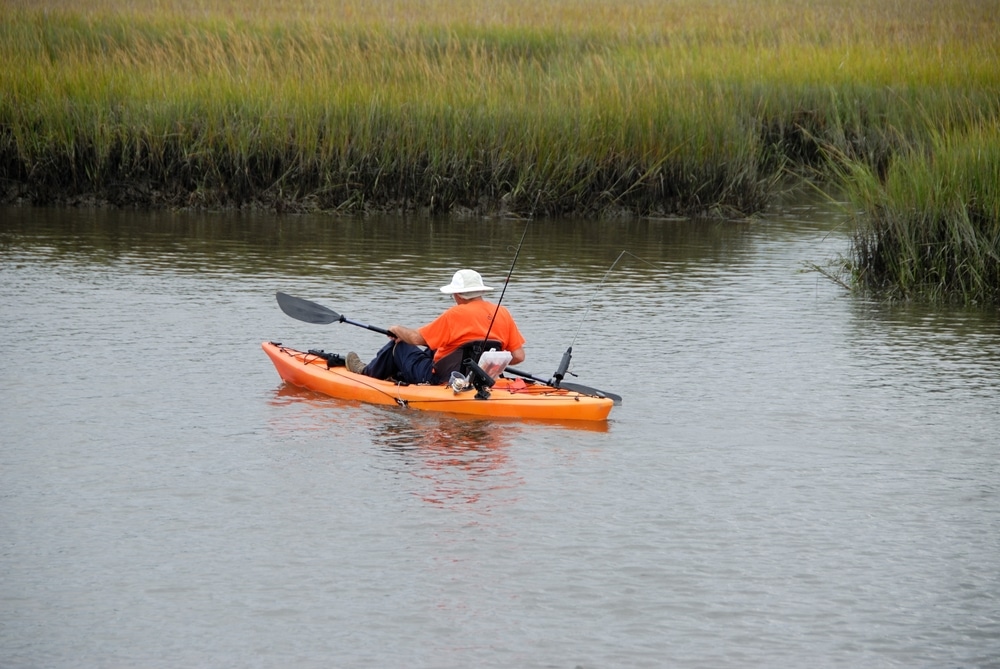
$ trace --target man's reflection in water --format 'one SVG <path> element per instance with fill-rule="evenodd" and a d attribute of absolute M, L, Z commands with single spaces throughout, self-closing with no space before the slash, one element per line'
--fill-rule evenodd
<path fill-rule="evenodd" d="M 515 488 L 523 482 L 514 470 L 508 449 L 518 433 L 517 427 L 508 424 L 425 414 L 409 413 L 405 415 L 389 417 L 373 431 L 373 442 L 395 455 L 401 469 L 426 482 L 413 492 L 428 502 L 442 505 L 487 504 L 487 508 L 500 499 L 494 493 Z"/>

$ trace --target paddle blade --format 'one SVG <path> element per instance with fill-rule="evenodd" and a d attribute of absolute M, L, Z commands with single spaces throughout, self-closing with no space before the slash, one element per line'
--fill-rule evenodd
<path fill-rule="evenodd" d="M 560 382 L 558 387 L 577 392 L 587 395 L 612 399 L 615 406 L 622 405 L 622 397 L 619 395 L 580 384 L 565 382 Z"/>
<path fill-rule="evenodd" d="M 280 308 L 287 315 L 301 321 L 314 324 L 328 324 L 341 321 L 341 315 L 328 308 L 316 303 L 289 295 L 282 292 L 276 292 L 276 298 Z"/>

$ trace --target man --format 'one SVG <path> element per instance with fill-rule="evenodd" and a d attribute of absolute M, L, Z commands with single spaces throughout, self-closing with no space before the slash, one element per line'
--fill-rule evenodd
<path fill-rule="evenodd" d="M 483 299 L 483 295 L 494 289 L 484 285 L 479 273 L 468 268 L 455 272 L 450 284 L 440 288 L 441 292 L 453 296 L 455 304 L 430 323 L 417 329 L 395 324 L 389 328 L 391 339 L 366 366 L 354 351 L 346 356 L 346 366 L 350 371 L 381 379 L 393 378 L 410 384 L 427 383 L 438 384 L 447 382 L 447 371 L 435 368 L 444 358 L 464 345 L 487 337 L 500 342 L 503 349 L 512 354 L 511 364 L 518 364 L 526 358 L 523 349 L 525 341 L 508 310 Z"/>

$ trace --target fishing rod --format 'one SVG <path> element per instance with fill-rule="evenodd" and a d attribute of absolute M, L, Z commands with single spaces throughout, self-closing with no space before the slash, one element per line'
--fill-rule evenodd
<path fill-rule="evenodd" d="M 570 345 L 570 349 L 574 345 L 590 312 L 593 303 L 610 274 L 625 255 L 628 255 L 650 266 L 656 268 L 653 264 L 638 256 L 626 250 L 622 250 L 621 252 L 605 273 L 600 283 L 589 300 L 583 317 Z"/>
<path fill-rule="evenodd" d="M 528 229 L 531 221 L 528 221 L 523 232 L 510 267 L 488 328 L 480 346 L 472 348 L 472 356 L 478 356 L 480 360 L 489 342 L 489 337 L 500 309 L 502 301 L 508 286 Z M 473 357 L 468 357 L 463 362 L 468 371 L 468 381 L 472 383 L 478 392 L 477 397 L 487 393 L 495 383 L 491 375 L 481 367 L 478 360 Z"/>
<path fill-rule="evenodd" d="M 573 374 L 568 371 L 572 358 L 572 349 L 588 317 L 593 303 L 610 274 L 625 255 L 628 255 L 653 267 L 653 265 L 644 259 L 626 250 L 622 251 L 605 273 L 600 283 L 592 295 L 588 303 L 585 313 L 569 346 L 563 355 L 555 373 L 553 375 L 553 380 L 552 385 L 559 386 L 567 373 Z"/>
<path fill-rule="evenodd" d="M 530 225 L 530 219 L 525 227 L 517 247 L 502 290 L 497 302 L 495 310 L 488 329 L 483 341 L 483 347 L 485 347 L 499 311 L 500 307 L 515 266 L 528 229 Z"/>

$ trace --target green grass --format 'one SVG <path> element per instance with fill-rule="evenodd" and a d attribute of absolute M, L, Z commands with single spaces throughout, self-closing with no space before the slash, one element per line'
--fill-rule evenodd
<path fill-rule="evenodd" d="M 1000 304 L 1000 124 L 993 118 L 959 133 L 937 133 L 926 146 L 917 146 L 894 160 L 883 179 L 861 164 L 852 163 L 843 175 L 856 201 L 866 213 L 855 235 L 851 268 L 855 275 L 855 285 L 900 299 L 922 298 L 937 301 L 960 301 L 972 304 Z"/>
<path fill-rule="evenodd" d="M 823 178 L 869 171 L 875 181 L 911 178 L 904 163 L 960 143 L 1000 118 L 999 0 L 919 0 L 871 3 L 860 0 L 677 0 L 667 3 L 650 0 L 501 0 L 491 3 L 386 0 L 268 3 L 258 0 L 11 1 L 0 4 L 0 176 L 5 197 L 42 202 L 91 197 L 127 206 L 252 206 L 357 212 L 373 208 L 532 215 L 629 213 L 650 216 L 673 214 L 749 215 L 765 207 L 779 179 L 789 171 Z M 919 200 L 927 189 L 914 185 L 913 192 L 881 206 L 941 213 Z M 951 208 L 944 217 L 981 216 Z M 981 138 L 995 148 L 996 133 Z M 929 158 L 928 170 L 944 169 Z"/>

